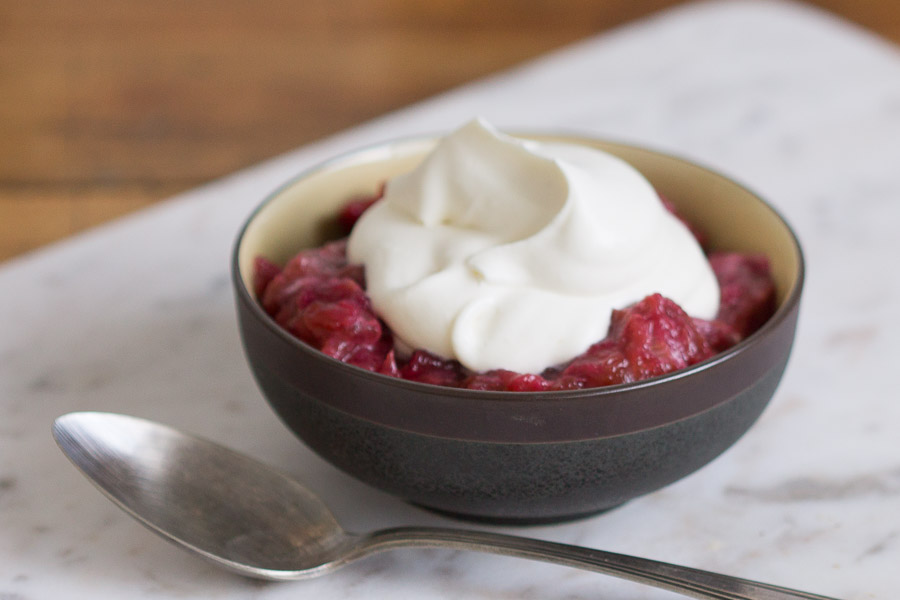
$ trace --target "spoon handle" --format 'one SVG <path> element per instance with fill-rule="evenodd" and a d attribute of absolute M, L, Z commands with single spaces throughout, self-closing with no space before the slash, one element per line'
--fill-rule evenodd
<path fill-rule="evenodd" d="M 376 551 L 406 547 L 439 547 L 499 554 L 548 562 L 597 572 L 683 594 L 689 597 L 706 600 L 837 600 L 832 598 L 687 567 L 599 550 L 553 542 L 487 532 L 438 528 L 403 527 L 382 530 L 363 537 L 359 549 L 362 556 Z"/>

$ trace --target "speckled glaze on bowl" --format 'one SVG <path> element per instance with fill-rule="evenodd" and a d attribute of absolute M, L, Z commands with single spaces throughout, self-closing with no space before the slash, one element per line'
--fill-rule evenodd
<path fill-rule="evenodd" d="M 290 429 L 326 460 L 361 480 L 417 504 L 461 517 L 509 523 L 565 520 L 602 511 L 669 484 L 703 466 L 727 449 L 754 423 L 770 399 L 782 375 L 793 341 L 803 280 L 803 258 L 795 236 L 778 214 L 751 191 L 716 173 L 671 156 L 631 146 L 569 136 L 529 136 L 586 144 L 614 153 L 634 165 L 694 223 L 708 234 L 713 248 L 766 253 L 770 258 L 777 287 L 779 309 L 763 328 L 733 348 L 689 369 L 638 383 L 567 392 L 512 393 L 463 390 L 414 383 L 364 371 L 329 358 L 284 332 L 260 307 L 252 293 L 253 258 L 261 255 L 282 264 L 300 249 L 315 246 L 337 234 L 335 212 L 350 197 L 374 192 L 383 180 L 412 168 L 434 143 L 430 138 L 391 142 L 343 156 L 300 175 L 265 200 L 249 218 L 236 241 L 232 267 L 240 331 L 248 362 L 267 400 Z"/>

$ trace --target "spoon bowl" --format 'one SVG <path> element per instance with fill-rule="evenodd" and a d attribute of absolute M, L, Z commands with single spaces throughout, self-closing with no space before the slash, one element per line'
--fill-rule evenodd
<path fill-rule="evenodd" d="M 171 541 L 245 575 L 269 579 L 288 579 L 315 575 L 352 545 L 355 537 L 345 533 L 326 506 L 304 486 L 246 456 L 216 444 L 188 436 L 161 425 L 123 415 L 103 413 L 74 413 L 58 418 L 52 429 L 58 444 L 77 467 L 115 503 L 147 527 Z"/>
<path fill-rule="evenodd" d="M 119 414 L 84 412 L 67 414 L 54 421 L 53 434 L 64 454 L 111 500 L 157 534 L 228 569 L 252 577 L 271 580 L 301 579 L 319 576 L 377 551 L 405 547 L 439 547 L 503 554 L 591 570 L 707 600 L 831 600 L 835 599 L 723 575 L 594 549 L 489 532 L 458 529 L 402 527 L 361 534 L 347 533 L 320 499 L 297 481 L 236 451 L 153 422 Z"/>

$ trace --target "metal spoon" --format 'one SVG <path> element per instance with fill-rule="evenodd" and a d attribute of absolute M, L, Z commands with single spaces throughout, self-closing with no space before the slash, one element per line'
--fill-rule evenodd
<path fill-rule="evenodd" d="M 361 535 L 345 532 L 324 504 L 303 485 L 244 455 L 153 422 L 118 414 L 84 412 L 65 415 L 55 421 L 52 434 L 70 460 L 115 503 L 156 533 L 220 565 L 249 577 L 276 580 L 302 579 L 322 575 L 378 551 L 406 547 L 439 547 L 509 555 L 586 569 L 680 593 L 693 598 L 724 600 L 831 600 L 835 599 L 681 566 L 569 545 L 480 531 L 417 527 L 392 528 Z"/>

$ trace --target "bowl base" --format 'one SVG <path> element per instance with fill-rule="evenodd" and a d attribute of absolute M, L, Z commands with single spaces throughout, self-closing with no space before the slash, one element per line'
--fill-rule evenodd
<path fill-rule="evenodd" d="M 510 526 L 532 526 L 564 523 L 588 518 L 602 514 L 622 506 L 626 502 L 606 508 L 580 513 L 556 516 L 540 517 L 513 517 L 489 516 L 463 513 L 440 509 L 414 502 L 409 503 L 413 505 L 439 515 L 463 521 L 493 525 Z"/>

